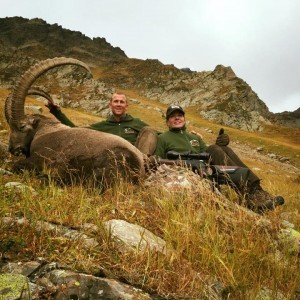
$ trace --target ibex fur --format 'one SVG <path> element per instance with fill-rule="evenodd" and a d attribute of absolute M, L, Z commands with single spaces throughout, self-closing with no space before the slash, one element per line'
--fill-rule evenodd
<path fill-rule="evenodd" d="M 106 186 L 115 182 L 120 176 L 131 181 L 137 181 L 143 176 L 144 172 L 143 156 L 141 152 L 127 141 L 118 136 L 85 128 L 71 128 L 54 119 L 40 115 L 25 115 L 24 110 L 25 99 L 30 87 L 34 81 L 48 70 L 61 65 L 72 64 L 81 66 L 89 71 L 88 66 L 78 60 L 69 58 L 55 58 L 43 61 L 30 68 L 22 77 L 11 94 L 7 98 L 5 108 L 5 114 L 10 127 L 9 151 L 15 155 L 25 154 L 26 158 L 18 161 L 13 165 L 13 170 L 17 171 L 25 169 L 30 170 L 35 169 L 39 171 L 46 169 L 66 183 L 79 179 L 84 180 L 91 179 Z"/>

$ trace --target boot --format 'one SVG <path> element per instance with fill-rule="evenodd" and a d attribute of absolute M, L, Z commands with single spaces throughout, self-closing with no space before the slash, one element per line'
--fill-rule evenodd
<path fill-rule="evenodd" d="M 266 191 L 262 188 L 259 181 L 256 181 L 249 187 L 248 192 L 245 197 L 247 205 L 247 207 L 255 211 L 262 212 L 268 210 L 272 210 L 276 207 L 284 204 L 284 198 L 281 196 L 273 196 Z"/>

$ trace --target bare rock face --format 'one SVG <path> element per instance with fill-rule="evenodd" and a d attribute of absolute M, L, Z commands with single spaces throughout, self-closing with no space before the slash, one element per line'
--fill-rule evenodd
<path fill-rule="evenodd" d="M 259 99 L 257 95 L 246 82 L 236 76 L 231 68 L 218 65 L 214 71 L 206 72 L 198 72 L 186 74 L 182 74 L 180 79 L 172 80 L 167 84 L 159 88 L 155 87 L 149 88 L 145 91 L 145 95 L 151 98 L 157 98 L 162 102 L 169 104 L 174 103 L 179 103 L 184 107 L 194 106 L 202 117 L 221 124 L 249 131 L 254 131 L 261 130 L 265 124 L 270 124 L 270 113 L 267 107 L 263 101 Z"/>
<path fill-rule="evenodd" d="M 58 264 L 54 262 L 43 265 L 37 262 L 32 261 L 18 264 L 14 263 L 5 265 L 1 270 L 0 279 L 0 292 L 3 298 L 8 300 L 23 299 L 54 299 L 58 300 L 71 299 L 121 299 L 119 300 L 134 299 L 149 300 L 153 299 L 149 294 L 132 286 L 125 284 L 113 279 L 101 278 L 91 275 L 75 272 L 71 270 L 61 268 Z"/>

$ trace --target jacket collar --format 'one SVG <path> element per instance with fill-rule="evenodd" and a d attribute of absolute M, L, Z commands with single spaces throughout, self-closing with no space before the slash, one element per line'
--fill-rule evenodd
<path fill-rule="evenodd" d="M 128 114 L 124 114 L 120 120 L 118 121 L 115 119 L 113 115 L 110 115 L 107 120 L 110 122 L 116 123 L 121 122 L 131 121 L 133 118 L 132 116 Z"/>
<path fill-rule="evenodd" d="M 186 131 L 186 126 L 184 125 L 183 127 L 179 128 L 170 128 L 169 131 L 174 132 L 181 132 Z"/>

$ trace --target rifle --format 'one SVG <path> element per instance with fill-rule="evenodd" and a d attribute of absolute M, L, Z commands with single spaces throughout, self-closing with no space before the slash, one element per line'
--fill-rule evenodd
<path fill-rule="evenodd" d="M 174 151 L 170 151 L 166 153 L 167 159 L 158 159 L 158 164 L 174 165 L 186 167 L 190 169 L 194 172 L 198 174 L 202 177 L 206 178 L 212 181 L 218 185 L 226 184 L 231 186 L 236 189 L 241 190 L 245 185 L 248 179 L 250 170 L 248 168 L 237 166 L 214 165 L 209 153 L 201 152 L 203 153 L 196 153 L 196 154 L 188 152 L 180 153 Z"/>

